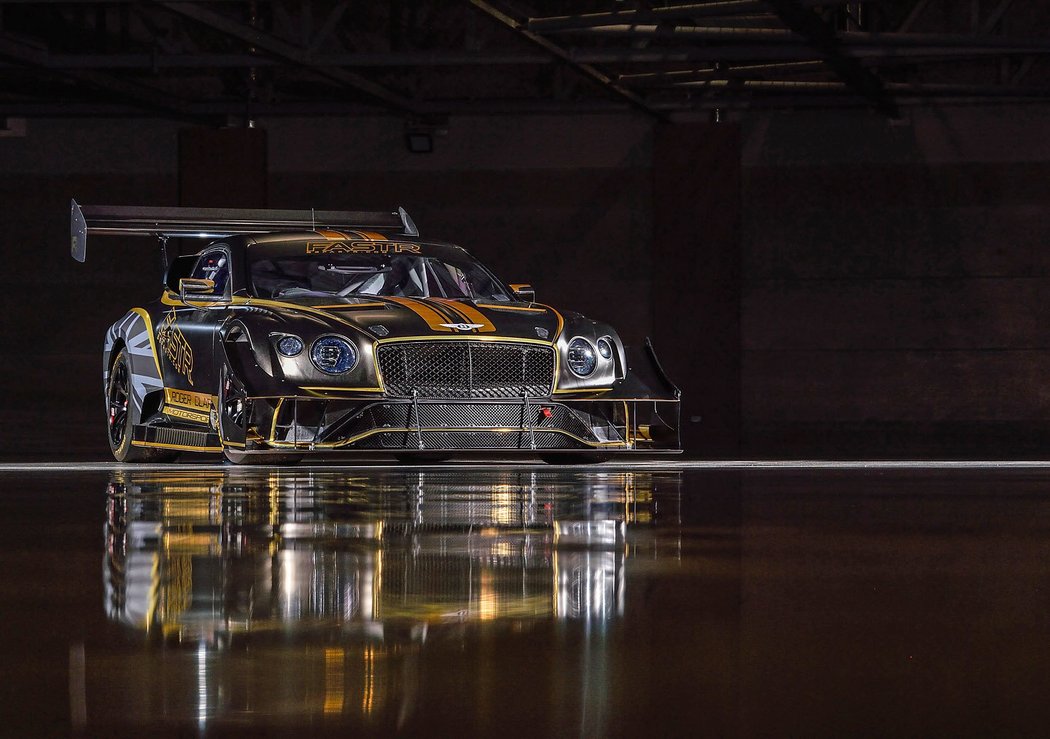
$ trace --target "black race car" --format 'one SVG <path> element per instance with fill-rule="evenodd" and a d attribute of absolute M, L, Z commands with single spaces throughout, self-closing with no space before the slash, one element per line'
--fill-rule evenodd
<path fill-rule="evenodd" d="M 108 207 L 81 206 L 72 201 L 72 255 L 84 262 L 87 234 L 152 235 L 160 239 L 167 274 L 159 301 L 132 309 L 109 329 L 104 344 L 103 375 L 109 442 L 117 461 L 164 461 L 183 451 L 223 453 L 231 462 L 291 463 L 310 453 L 367 452 L 418 460 L 471 452 L 521 453 L 553 461 L 595 461 L 614 454 L 679 450 L 679 391 L 663 372 L 648 341 L 638 352 L 626 348 L 611 326 L 536 302 L 529 285 L 506 285 L 459 246 L 422 240 L 404 209 L 389 213 Z M 195 254 L 167 259 L 167 242 L 172 237 L 205 238 L 207 246 Z"/>

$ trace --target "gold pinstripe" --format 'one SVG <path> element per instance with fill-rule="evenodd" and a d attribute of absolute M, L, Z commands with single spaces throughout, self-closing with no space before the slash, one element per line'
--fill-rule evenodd
<path fill-rule="evenodd" d="M 158 377 L 163 385 L 163 375 L 160 364 L 154 337 L 153 327 L 151 319 L 147 311 L 142 308 L 134 308 L 130 310 L 142 317 L 146 325 L 148 338 L 156 368 L 158 373 Z"/>
<path fill-rule="evenodd" d="M 508 311 L 530 312 L 541 313 L 547 313 L 547 308 L 537 308 L 521 306 L 512 306 L 499 304 L 483 303 L 474 303 L 479 308 Z"/>
<path fill-rule="evenodd" d="M 300 386 L 300 389 L 308 391 L 331 392 L 331 391 L 344 392 L 370 392 L 368 393 L 382 392 L 382 388 L 374 387 L 347 387 L 325 386 Z"/>
<path fill-rule="evenodd" d="M 560 337 L 564 327 L 564 319 L 561 314 L 557 310 L 550 306 L 545 304 L 536 304 L 540 305 L 554 313 L 558 321 L 558 325 L 555 334 L 552 338 L 552 343 Z"/>
<path fill-rule="evenodd" d="M 309 306 L 316 309 L 332 310 L 361 308 L 382 307 L 388 307 L 386 303 L 376 302 L 367 302 L 363 303 L 322 305 Z"/>
<path fill-rule="evenodd" d="M 440 341 L 444 340 L 461 341 L 477 341 L 533 344 L 548 347 L 552 346 L 550 341 L 537 339 L 500 336 L 455 334 L 457 335 L 420 335 L 400 337 L 389 337 L 375 341 L 376 345 L 406 341 Z"/>

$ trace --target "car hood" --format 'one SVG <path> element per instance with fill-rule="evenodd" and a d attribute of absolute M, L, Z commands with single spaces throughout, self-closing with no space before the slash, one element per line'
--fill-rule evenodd
<path fill-rule="evenodd" d="M 377 339 L 413 338 L 434 336 L 493 337 L 555 341 L 564 323 L 562 316 L 553 308 L 540 304 L 434 298 L 414 298 L 369 296 L 358 298 L 329 298 L 307 297 L 269 301 L 250 300 L 251 304 L 262 305 L 290 319 L 304 319 L 326 323 L 335 331 L 341 324 L 352 326 Z"/>

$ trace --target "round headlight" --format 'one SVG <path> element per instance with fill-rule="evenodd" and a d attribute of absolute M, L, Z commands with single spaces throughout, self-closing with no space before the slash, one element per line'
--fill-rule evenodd
<path fill-rule="evenodd" d="M 312 344 L 311 359 L 315 367 L 328 374 L 339 374 L 349 371 L 357 362 L 357 352 L 353 345 L 345 339 L 337 336 L 325 336 L 318 339 Z"/>
<path fill-rule="evenodd" d="M 304 344 L 300 338 L 295 336 L 287 335 L 281 337 L 277 340 L 276 345 L 278 352 L 284 356 L 288 357 L 292 357 L 296 356 L 302 352 L 304 348 Z"/>
<path fill-rule="evenodd" d="M 572 372 L 578 376 L 585 377 L 593 373 L 596 365 L 596 356 L 595 351 L 589 342 L 585 338 L 577 337 L 568 342 L 567 362 Z"/>
<path fill-rule="evenodd" d="M 597 349 L 602 358 L 606 359 L 606 360 L 611 358 L 613 350 L 611 342 L 607 337 L 598 338 L 597 345 Z"/>

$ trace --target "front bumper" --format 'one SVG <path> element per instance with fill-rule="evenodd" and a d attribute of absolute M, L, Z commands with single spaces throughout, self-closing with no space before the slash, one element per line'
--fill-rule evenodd
<path fill-rule="evenodd" d="M 432 398 L 360 400 L 291 396 L 287 397 L 252 397 L 240 399 L 243 404 L 235 413 L 224 413 L 221 427 L 222 445 L 248 452 L 326 452 L 331 451 L 418 452 L 499 451 L 517 450 L 532 452 L 592 450 L 602 452 L 678 450 L 678 401 L 654 400 L 521 398 L 490 400 L 457 400 Z"/>

